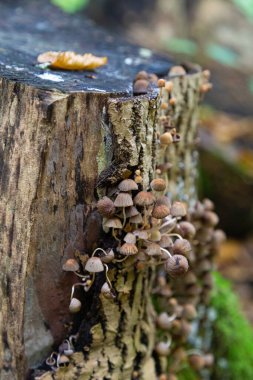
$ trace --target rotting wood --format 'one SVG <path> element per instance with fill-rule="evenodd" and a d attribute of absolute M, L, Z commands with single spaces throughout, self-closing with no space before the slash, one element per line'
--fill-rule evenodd
<path fill-rule="evenodd" d="M 155 168 L 157 155 L 156 135 L 157 121 L 157 98 L 155 93 L 139 97 L 132 97 L 125 81 L 117 90 L 106 88 L 104 93 L 85 91 L 86 82 L 80 89 L 80 82 L 68 92 L 65 84 L 57 83 L 54 90 L 51 83 L 29 79 L 36 76 L 36 70 L 23 76 L 12 68 L 4 69 L 2 64 L 0 78 L 0 112 L 1 204 L 1 264 L 0 353 L 0 376 L 2 380 L 23 380 L 28 370 L 43 362 L 52 349 L 52 344 L 57 347 L 66 336 L 79 330 L 77 346 L 80 351 L 73 354 L 73 361 L 67 369 L 59 369 L 55 375 L 43 374 L 43 379 L 70 379 L 74 380 L 103 379 L 131 379 L 135 370 L 140 379 L 155 379 L 155 365 L 152 357 L 155 335 L 150 290 L 152 286 L 152 270 L 138 273 L 132 268 L 124 274 L 124 267 L 130 264 L 131 260 L 109 273 L 118 298 L 113 302 L 98 297 L 102 279 L 99 275 L 94 287 L 83 300 L 85 305 L 81 316 L 71 318 L 68 309 L 71 287 L 75 280 L 74 276 L 62 272 L 62 262 L 76 251 L 83 255 L 102 243 L 101 219 L 95 209 L 95 202 L 104 192 L 106 187 L 114 184 L 139 166 L 142 170 L 145 188 L 152 177 Z M 180 133 L 181 124 L 179 120 L 187 120 L 187 129 L 196 131 L 196 109 L 199 99 L 196 89 L 201 77 L 199 73 L 181 78 L 179 83 L 176 77 L 173 95 L 178 99 L 184 94 L 189 99 L 188 106 L 177 107 L 174 116 Z M 183 186 L 192 174 L 188 169 L 184 176 L 175 172 L 170 183 Z M 191 164 L 193 153 L 191 149 L 185 159 L 183 150 L 172 155 L 176 167 L 184 159 Z M 23 51 L 18 58 L 32 66 L 33 58 L 25 54 L 22 46 Z M 128 84 L 133 79 L 128 71 Z M 105 71 L 108 81 L 108 85 L 110 72 Z M 118 93 L 129 97 L 119 98 Z M 5 67 L 9 58 L 7 53 Z M 85 345 L 87 351 L 81 352 Z"/>

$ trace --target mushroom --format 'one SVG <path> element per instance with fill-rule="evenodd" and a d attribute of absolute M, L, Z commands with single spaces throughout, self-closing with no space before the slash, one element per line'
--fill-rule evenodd
<path fill-rule="evenodd" d="M 160 342 L 156 344 L 155 349 L 155 350 L 159 356 L 167 356 L 169 354 L 170 350 L 171 342 L 171 338 L 166 342 Z"/>
<path fill-rule="evenodd" d="M 152 217 L 158 219 L 163 219 L 170 214 L 170 209 L 165 205 L 159 205 L 155 204 L 155 205 L 152 212 Z"/>
<path fill-rule="evenodd" d="M 161 256 L 161 249 L 159 245 L 155 243 L 152 243 L 148 244 L 145 251 L 148 256 Z"/>
<path fill-rule="evenodd" d="M 130 179 L 126 179 L 122 181 L 121 181 L 118 186 L 118 189 L 123 192 L 130 192 L 128 191 L 138 190 L 138 186 L 137 184 L 134 180 Z"/>
<path fill-rule="evenodd" d="M 69 259 L 63 264 L 62 269 L 65 271 L 75 272 L 78 271 L 80 269 L 79 264 L 77 261 L 78 260 L 73 259 Z"/>
<path fill-rule="evenodd" d="M 106 219 L 104 222 L 104 226 L 110 228 L 112 228 L 112 234 L 115 239 L 119 241 L 121 241 L 116 237 L 114 229 L 122 229 L 123 227 L 123 226 L 119 218 L 115 217 L 114 218 Z"/>
<path fill-rule="evenodd" d="M 123 210 L 123 226 L 124 226 L 126 221 L 126 217 L 125 208 L 133 205 L 133 201 L 131 195 L 127 193 L 123 192 L 122 192 L 118 194 L 114 202 L 115 207 L 122 208 Z"/>
<path fill-rule="evenodd" d="M 136 244 L 136 236 L 132 233 L 127 233 L 124 238 L 123 240 L 127 243 L 134 244 Z"/>
<path fill-rule="evenodd" d="M 186 209 L 185 205 L 182 202 L 176 201 L 172 204 L 170 212 L 173 217 L 182 217 L 186 215 Z"/>
<path fill-rule="evenodd" d="M 167 261 L 165 263 L 165 270 L 169 273 L 172 278 L 184 275 L 188 270 L 189 266 L 187 259 L 184 256 L 180 255 L 175 255 L 170 257 L 169 257 Z M 164 250 L 165 249 L 161 248 L 162 249 Z"/>
<path fill-rule="evenodd" d="M 165 190 L 166 188 L 166 182 L 161 178 L 156 178 L 151 181 L 150 185 L 152 189 L 153 190 L 159 192 L 161 192 Z"/>
<path fill-rule="evenodd" d="M 82 304 L 81 303 L 77 298 L 72 298 L 69 306 L 69 311 L 72 313 L 76 313 L 80 311 L 81 309 Z"/>
<path fill-rule="evenodd" d="M 124 243 L 119 249 L 119 253 L 125 256 L 129 256 L 134 255 L 138 253 L 138 249 L 136 245 L 132 243 Z"/>
<path fill-rule="evenodd" d="M 108 218 L 109 217 L 113 216 L 115 212 L 115 207 L 113 201 L 109 198 L 105 196 L 97 202 L 97 206 L 99 213 L 103 216 Z"/>
<path fill-rule="evenodd" d="M 134 203 L 139 206 L 144 207 L 144 225 L 146 225 L 147 221 L 147 212 L 146 207 L 153 205 L 155 198 L 153 194 L 151 192 L 141 191 L 136 195 L 134 199 Z"/>
<path fill-rule="evenodd" d="M 171 326 L 171 322 L 175 320 L 177 316 L 178 315 L 174 314 L 171 316 L 169 316 L 166 312 L 162 312 L 162 313 L 158 315 L 156 322 L 159 328 L 160 328 L 164 330 L 169 330 Z"/>
<path fill-rule="evenodd" d="M 173 245 L 173 254 L 183 255 L 187 257 L 188 257 L 192 249 L 190 244 L 188 240 L 184 239 L 176 239 Z"/>

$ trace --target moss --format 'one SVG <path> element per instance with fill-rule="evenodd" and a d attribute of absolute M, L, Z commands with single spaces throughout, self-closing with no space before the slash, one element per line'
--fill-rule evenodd
<path fill-rule="evenodd" d="M 219 274 L 215 272 L 215 290 L 212 299 L 211 305 L 216 310 L 217 316 L 213 326 L 213 340 L 212 344 L 215 357 L 215 365 L 211 379 L 234 380 L 242 379 L 245 380 L 251 380 L 253 377 L 253 330 L 248 322 L 241 312 L 239 302 L 232 290 L 230 283 Z"/>

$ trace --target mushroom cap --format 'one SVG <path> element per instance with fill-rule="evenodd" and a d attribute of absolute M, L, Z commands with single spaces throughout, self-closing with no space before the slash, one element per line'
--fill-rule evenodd
<path fill-rule="evenodd" d="M 135 208 L 137 207 L 131 206 L 127 208 L 126 207 L 125 213 L 127 218 L 129 218 L 135 216 L 139 214 L 139 211 Z"/>
<path fill-rule="evenodd" d="M 136 74 L 135 79 L 135 80 L 142 79 L 148 79 L 148 73 L 146 71 L 142 70 L 143 71 L 140 71 Z"/>
<path fill-rule="evenodd" d="M 179 66 L 181 65 L 177 65 L 170 68 L 169 73 L 168 73 L 170 77 L 178 76 L 182 76 L 186 74 L 186 72 L 184 68 L 185 67 Z"/>
<path fill-rule="evenodd" d="M 143 219 L 141 214 L 139 213 L 140 214 L 130 217 L 129 222 L 133 224 L 139 224 L 143 222 Z"/>
<path fill-rule="evenodd" d="M 159 191 L 164 191 L 166 188 L 166 181 L 165 183 L 164 179 L 160 178 L 156 178 L 151 181 L 150 185 L 152 189 L 152 190 Z"/>
<path fill-rule="evenodd" d="M 160 247 L 165 248 L 171 248 L 173 246 L 173 242 L 171 238 L 167 235 L 161 235 L 161 238 L 159 242 Z"/>
<path fill-rule="evenodd" d="M 74 272 L 79 270 L 80 268 L 78 263 L 77 260 L 73 259 L 68 259 L 63 265 L 62 269 L 65 271 L 67 271 Z"/>
<path fill-rule="evenodd" d="M 107 282 L 105 282 L 102 287 L 101 289 L 101 293 L 102 293 L 104 297 L 108 298 L 112 298 L 112 293 L 110 288 Z"/>
<path fill-rule="evenodd" d="M 134 244 L 136 243 L 136 236 L 132 233 L 127 233 L 124 238 L 123 240 L 127 243 Z"/>
<path fill-rule="evenodd" d="M 118 194 L 114 202 L 115 207 L 128 207 L 133 205 L 133 201 L 131 195 L 123 192 Z"/>
<path fill-rule="evenodd" d="M 135 196 L 134 201 L 134 203 L 139 206 L 149 206 L 153 204 L 155 200 L 155 199 L 154 195 L 151 192 L 141 191 Z"/>
<path fill-rule="evenodd" d="M 112 216 L 115 212 L 115 208 L 114 204 L 112 200 L 106 196 L 105 196 L 97 202 L 97 206 L 99 213 L 103 216 L 108 217 Z"/>
<path fill-rule="evenodd" d="M 169 354 L 170 350 L 170 344 L 167 342 L 159 342 L 158 344 L 157 342 L 155 349 L 158 355 L 161 356 L 167 356 Z"/>
<path fill-rule="evenodd" d="M 152 217 L 158 219 L 162 219 L 169 215 L 170 213 L 170 209 L 165 205 L 155 205 L 152 212 Z"/>
<path fill-rule="evenodd" d="M 165 262 L 165 269 L 169 274 L 172 277 L 176 277 L 184 275 L 188 270 L 189 266 L 187 259 L 184 256 L 180 255 L 175 255 L 171 257 Z"/>
<path fill-rule="evenodd" d="M 176 239 L 173 245 L 173 253 L 175 254 L 188 256 L 190 251 L 192 250 L 191 245 L 188 240 L 184 239 Z"/>
<path fill-rule="evenodd" d="M 195 354 L 191 354 L 193 355 L 189 355 L 188 360 L 190 365 L 193 369 L 198 370 L 202 369 L 205 365 L 205 358 L 201 355 Z"/>
<path fill-rule="evenodd" d="M 166 132 L 161 135 L 160 136 L 160 143 L 164 145 L 169 145 L 173 143 L 173 137 L 171 133 L 170 132 Z"/>
<path fill-rule="evenodd" d="M 168 197 L 164 195 L 162 196 L 157 199 L 155 204 L 158 205 L 164 205 L 168 207 L 169 208 L 171 207 L 171 203 Z"/>
<path fill-rule="evenodd" d="M 136 245 L 131 243 L 124 243 L 119 249 L 119 253 L 123 255 L 128 256 L 134 255 L 138 253 L 138 249 Z"/>
<path fill-rule="evenodd" d="M 182 221 L 179 223 L 179 227 L 181 235 L 186 238 L 192 238 L 194 237 L 196 233 L 196 229 L 194 225 L 191 223 L 186 221 Z"/>
<path fill-rule="evenodd" d="M 197 311 L 194 305 L 193 305 L 189 303 L 190 304 L 185 304 L 183 307 L 182 317 L 188 320 L 191 320 L 196 318 L 197 316 Z"/>
<path fill-rule="evenodd" d="M 161 256 L 161 250 L 159 245 L 155 243 L 152 243 L 148 244 L 145 251 L 148 256 Z"/>
<path fill-rule="evenodd" d="M 92 273 L 96 273 L 104 271 L 104 267 L 102 262 L 100 258 L 96 257 L 90 257 L 87 261 L 85 266 L 85 270 Z"/>
<path fill-rule="evenodd" d="M 81 307 L 82 306 L 80 301 L 76 298 L 72 298 L 69 306 L 69 311 L 72 313 L 76 313 L 80 311 Z"/>
<path fill-rule="evenodd" d="M 146 94 L 148 90 L 149 84 L 148 80 L 144 79 L 137 79 L 134 83 L 133 88 L 133 92 L 136 94 Z"/>
<path fill-rule="evenodd" d="M 123 227 L 123 226 L 119 218 L 115 217 L 114 218 L 110 218 L 105 220 L 104 225 L 105 227 L 118 229 L 122 229 Z"/>
<path fill-rule="evenodd" d="M 61 354 L 58 360 L 58 364 L 61 365 L 65 365 L 69 363 L 69 359 L 66 355 L 62 354 L 62 356 Z"/>
<path fill-rule="evenodd" d="M 125 192 L 131 191 L 134 190 L 138 190 L 138 186 L 136 182 L 134 180 L 130 179 L 125 179 L 119 183 L 118 187 L 120 191 Z"/>
<path fill-rule="evenodd" d="M 176 201 L 172 204 L 170 211 L 172 216 L 178 217 L 182 217 L 185 216 L 187 212 L 186 209 L 185 205 L 182 202 Z"/>
<path fill-rule="evenodd" d="M 149 238 L 149 231 L 145 230 L 137 230 L 133 231 L 133 234 L 137 236 L 139 238 L 143 240 L 145 240 Z"/>
<path fill-rule="evenodd" d="M 159 327 L 164 330 L 169 330 L 171 326 L 171 321 L 172 323 L 173 318 L 170 317 L 166 312 L 162 312 L 162 313 L 158 315 L 157 319 L 156 323 L 157 322 L 158 327 Z M 174 318 L 176 317 L 174 314 Z"/>
<path fill-rule="evenodd" d="M 159 228 L 153 228 L 155 229 L 151 229 L 150 232 L 150 240 L 153 242 L 159 242 L 161 238 L 161 234 L 159 230 L 157 229 Z"/>
<path fill-rule="evenodd" d="M 115 257 L 114 251 L 111 248 L 108 253 L 107 251 L 107 255 L 101 257 L 101 261 L 105 263 L 110 263 Z"/>

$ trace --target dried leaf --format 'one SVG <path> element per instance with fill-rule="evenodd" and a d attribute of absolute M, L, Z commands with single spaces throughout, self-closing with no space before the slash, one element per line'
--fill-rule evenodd
<path fill-rule="evenodd" d="M 39 55 L 37 59 L 39 63 L 49 63 L 49 67 L 68 70 L 93 70 L 106 64 L 107 62 L 107 57 L 97 57 L 89 53 L 83 55 L 77 54 L 73 52 L 59 52 L 49 51 Z"/>

